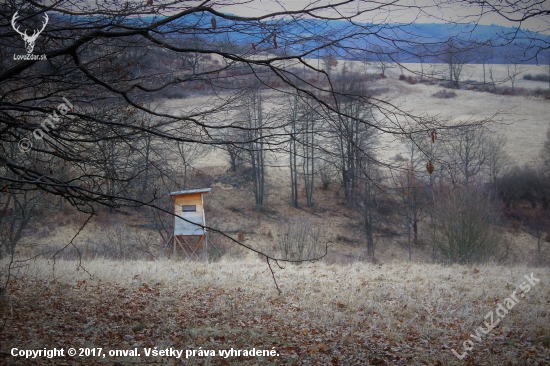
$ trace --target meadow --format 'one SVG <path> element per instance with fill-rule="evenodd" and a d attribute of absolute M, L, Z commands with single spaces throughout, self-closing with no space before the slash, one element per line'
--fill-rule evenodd
<path fill-rule="evenodd" d="M 282 222 L 303 222 L 322 229 L 322 244 L 328 244 L 328 254 L 320 261 L 300 265 L 270 262 L 225 240 L 214 241 L 224 256 L 198 261 L 157 258 L 164 243 L 150 226 L 152 219 L 139 209 L 123 215 L 102 211 L 74 239 L 74 247 L 68 245 L 87 216 L 67 209 L 41 217 L 33 227 L 26 230 L 13 266 L 9 292 L 2 302 L 1 351 L 9 365 L 62 364 L 58 359 L 27 359 L 9 356 L 13 346 L 20 349 L 100 347 L 105 350 L 140 350 L 140 357 L 75 357 L 62 360 L 68 364 L 169 364 L 240 365 L 244 364 L 423 365 L 550 365 L 550 269 L 537 265 L 536 237 L 520 227 L 510 228 L 503 234 L 510 243 L 510 252 L 505 262 L 446 266 L 433 263 L 431 248 L 422 241 L 413 248 L 412 262 L 408 260 L 404 229 L 390 220 L 381 222 L 376 247 L 376 262 L 366 262 L 361 216 L 349 210 L 336 179 L 327 190 L 315 189 L 315 207 L 290 207 L 288 155 L 273 151 L 268 164 L 268 207 L 259 213 L 250 197 L 250 185 L 232 186 L 227 180 L 227 155 L 220 149 L 208 149 L 189 169 L 213 189 L 206 201 L 207 223 L 235 237 L 252 248 L 276 255 L 281 253 L 277 243 L 284 230 Z M 388 78 L 375 81 L 372 87 L 384 90 L 383 95 L 400 108 L 418 114 L 434 115 L 454 123 L 496 116 L 486 129 L 507 138 L 506 149 L 513 163 L 523 165 L 534 163 L 544 142 L 548 124 L 549 101 L 533 93 L 545 84 L 518 78 L 515 85 L 518 94 L 482 92 L 473 88 L 455 89 L 456 97 L 443 100 L 432 96 L 446 87 L 438 83 L 409 83 L 399 79 L 399 69 L 387 70 Z M 380 140 L 376 151 L 382 164 L 393 164 L 398 156 L 406 153 L 406 146 L 397 139 Z M 217 356 L 193 355 L 184 360 L 169 356 L 145 356 L 143 349 L 212 350 Z M 199 108 L 209 103 L 206 97 L 163 100 L 158 109 Z M 220 356 L 219 350 L 277 350 L 277 357 Z M 496 313 L 497 306 L 514 294 L 520 300 L 500 318 Z M 480 81 L 480 65 L 468 65 L 465 71 L 468 80 Z M 494 65 L 504 91 L 508 87 L 504 65 Z M 480 335 L 490 311 L 498 322 L 493 329 Z M 531 274 L 538 280 L 528 292 L 520 287 Z M 522 72 L 543 73 L 543 67 L 528 66 Z M 358 68 L 362 65 L 341 62 L 338 67 Z M 407 69 L 419 71 L 419 64 L 407 64 Z M 63 251 L 52 260 L 51 254 L 64 247 Z"/>
<path fill-rule="evenodd" d="M 350 365 L 492 365 L 546 365 L 550 363 L 549 290 L 550 271 L 546 268 L 519 266 L 502 267 L 493 265 L 444 267 L 427 263 L 397 263 L 377 265 L 367 263 L 286 265 L 284 269 L 275 268 L 275 277 L 280 290 L 279 294 L 266 263 L 254 257 L 224 260 L 214 263 L 179 261 L 120 261 L 98 260 L 84 261 L 78 269 L 76 261 L 59 261 L 55 263 L 41 259 L 28 263 L 20 269 L 12 285 L 11 303 L 2 312 L 2 351 L 6 355 L 11 347 L 26 349 L 62 347 L 101 347 L 105 351 L 112 349 L 139 349 L 141 357 L 79 357 L 65 359 L 72 364 L 135 364 L 244 365 L 315 364 Z M 144 357 L 143 347 L 160 349 L 197 350 L 215 350 L 216 357 L 189 356 L 185 361 L 174 357 Z M 276 349 L 278 357 L 220 357 L 219 350 Z M 497 304 L 514 294 L 520 301 L 500 319 Z M 10 358 L 7 364 L 59 364 L 59 360 Z M 480 332 L 491 313 L 496 326 L 486 334 Z M 525 274 L 536 278 L 528 292 L 519 288 L 526 281 Z M 464 354 L 464 343 L 467 350 L 463 361 L 456 356 Z"/>

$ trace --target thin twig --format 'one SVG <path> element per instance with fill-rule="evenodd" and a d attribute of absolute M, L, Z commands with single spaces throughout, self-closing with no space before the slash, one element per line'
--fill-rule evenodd
<path fill-rule="evenodd" d="M 278 292 L 279 292 L 279 295 L 282 295 L 282 291 L 280 289 L 276 280 L 274 272 L 270 264 L 269 258 L 266 254 L 266 259 L 267 263 L 272 275 L 273 279 L 274 282 Z M 277 261 L 276 262 L 278 265 Z"/>
<path fill-rule="evenodd" d="M 55 280 L 55 271 L 56 257 L 57 255 L 68 247 L 72 245 L 76 250 L 78 254 L 79 262 L 77 268 L 77 270 L 81 268 L 85 272 L 91 277 L 89 278 L 93 278 L 93 275 L 86 270 L 82 265 L 82 258 L 80 250 L 75 246 L 73 242 L 93 216 L 96 212 L 92 210 L 92 211 L 89 216 L 70 241 L 69 243 L 62 248 L 57 251 L 52 257 L 53 261 L 52 272 L 54 276 L 54 282 Z"/>

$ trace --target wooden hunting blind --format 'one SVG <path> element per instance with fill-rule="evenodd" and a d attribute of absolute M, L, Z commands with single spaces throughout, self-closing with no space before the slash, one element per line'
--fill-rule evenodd
<path fill-rule="evenodd" d="M 170 196 L 174 197 L 174 214 L 176 215 L 174 225 L 174 233 L 163 250 L 172 242 L 173 246 L 173 252 L 175 255 L 178 245 L 188 258 L 193 259 L 198 259 L 199 249 L 205 240 L 206 234 L 204 227 L 206 224 L 205 220 L 203 195 L 211 191 L 211 188 L 198 189 L 178 191 L 170 193 Z"/>

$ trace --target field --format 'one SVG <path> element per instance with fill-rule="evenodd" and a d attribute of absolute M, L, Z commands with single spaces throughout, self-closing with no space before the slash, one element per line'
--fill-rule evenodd
<path fill-rule="evenodd" d="M 270 262 L 271 268 L 260 257 L 222 241 L 225 254 L 220 260 L 195 262 L 155 259 L 163 244 L 141 210 L 125 215 L 100 212 L 73 241 L 85 260 L 79 265 L 77 251 L 70 247 L 56 261 L 40 258 L 16 263 L 8 294 L 1 305 L 0 350 L 6 365 L 62 364 L 132 364 L 277 365 L 281 364 L 358 365 L 550 365 L 550 272 L 548 267 L 537 267 L 536 238 L 517 227 L 504 233 L 511 244 L 510 253 L 503 265 L 494 264 L 445 267 L 432 263 L 431 249 L 424 244 L 414 245 L 411 263 L 407 259 L 404 228 L 383 221 L 376 246 L 377 263 L 366 263 L 361 216 L 349 211 L 337 182 L 327 190 L 315 189 L 315 207 L 290 207 L 289 171 L 286 154 L 272 153 L 268 167 L 268 209 L 258 213 L 250 196 L 251 186 L 233 187 L 220 179 L 228 174 L 227 156 L 219 149 L 210 149 L 191 169 L 207 177 L 213 189 L 206 199 L 207 223 L 235 237 L 252 248 L 275 254 L 284 219 L 322 228 L 323 242 L 328 243 L 328 255 L 320 262 L 297 265 Z M 547 84 L 522 80 L 520 75 L 515 85 L 518 95 L 460 89 L 452 99 L 437 99 L 432 96 L 445 87 L 438 84 L 412 84 L 399 80 L 399 69 L 387 70 L 388 78 L 376 81 L 373 88 L 387 88 L 384 96 L 404 110 L 437 116 L 455 123 L 497 116 L 487 129 L 507 137 L 506 149 L 515 164 L 526 165 L 536 161 L 548 128 L 549 101 L 530 93 Z M 20 247 L 21 260 L 42 251 L 51 253 L 67 245 L 87 216 L 67 210 L 41 218 L 36 226 L 26 231 Z M 26 359 L 10 355 L 14 347 L 24 349 L 100 347 L 102 351 L 139 349 L 140 357 L 87 357 Z M 106 248 L 137 239 L 147 243 L 139 260 L 110 260 L 102 258 Z M 517 305 L 502 316 L 499 324 L 480 339 L 478 327 L 484 327 L 485 316 L 510 296 L 518 296 Z M 378 156 L 383 163 L 391 163 L 406 150 L 400 140 L 380 140 Z M 200 108 L 208 103 L 204 97 L 169 100 L 158 105 L 162 109 Z M 219 350 L 276 350 L 277 356 L 219 356 Z M 145 356 L 145 350 L 154 348 L 190 351 L 185 361 L 172 356 Z M 472 65 L 464 71 L 467 79 L 480 81 L 480 65 Z M 537 280 L 529 292 L 518 287 L 532 274 Z M 507 79 L 504 65 L 495 65 L 495 72 L 501 80 Z M 536 74 L 545 70 L 531 65 L 528 72 Z M 419 70 L 419 64 L 407 64 L 409 70 Z M 216 356 L 202 356 L 205 350 L 214 352 Z M 512 87 L 504 80 L 501 88 Z"/>
<path fill-rule="evenodd" d="M 65 0 L 57 1 L 4 1 L 0 6 L 0 360 L 0 365 L 309 365 L 550 366 L 550 14 L 547 1 L 328 1 L 276 0 L 225 1 L 123 0 L 111 1 Z"/>
<path fill-rule="evenodd" d="M 250 187 L 235 188 L 216 179 L 225 174 L 228 166 L 227 154 L 220 149 L 210 149 L 203 157 L 192 163 L 190 170 L 201 172 L 212 178 L 210 182 L 214 190 L 207 198 L 210 209 L 206 212 L 209 222 L 229 233 L 244 232 L 247 245 L 260 249 L 273 245 L 279 231 L 281 219 L 286 218 L 302 221 L 304 217 L 313 224 L 324 227 L 325 239 L 330 242 L 328 262 L 348 262 L 360 258 L 363 252 L 361 226 L 357 218 L 343 206 L 343 195 L 336 182 L 327 191 L 315 189 L 315 207 L 292 208 L 288 203 L 290 195 L 290 180 L 287 155 L 279 152 L 270 153 L 267 172 L 269 209 L 259 216 L 250 197 Z M 419 83 L 412 85 L 398 79 L 400 71 L 398 67 L 387 70 L 388 78 L 376 81 L 369 87 L 388 89 L 383 96 L 389 98 L 394 105 L 418 115 L 431 115 L 456 123 L 479 120 L 496 115 L 494 122 L 486 125 L 492 134 L 501 134 L 507 138 L 506 150 L 511 158 L 511 164 L 528 165 L 536 163 L 549 126 L 547 116 L 550 106 L 548 100 L 528 94 L 538 88 L 546 87 L 545 83 L 524 80 L 518 74 L 515 87 L 519 90 L 528 91 L 513 95 L 504 95 L 465 89 L 455 90 L 456 97 L 448 99 L 433 98 L 434 94 L 445 88 L 437 83 Z M 40 222 L 29 234 L 27 241 L 45 249 L 60 248 L 72 238 L 76 229 L 85 219 L 84 215 L 60 213 Z M 123 231 L 130 231 L 147 224 L 146 219 L 139 213 L 128 218 L 106 215 L 95 219 L 80 233 L 75 242 L 80 245 L 97 242 L 99 238 L 105 243 L 118 234 L 110 230 L 101 230 L 104 225 L 110 226 L 122 223 Z M 515 245 L 509 263 L 535 264 L 535 238 L 521 231 L 511 231 L 509 237 Z M 377 248 L 377 258 L 383 262 L 407 260 L 406 248 L 393 238 L 382 237 Z M 397 157 L 407 154 L 405 146 L 398 140 L 383 136 L 377 147 L 377 157 L 383 164 L 394 164 Z M 207 107 L 210 99 L 203 97 L 193 97 L 184 99 L 168 99 L 157 105 L 164 111 Z M 463 72 L 465 81 L 473 83 L 482 80 L 482 65 L 467 65 Z M 510 88 L 505 65 L 493 65 L 495 79 L 500 80 L 499 89 Z M 414 248 L 413 261 L 431 261 L 430 254 L 423 248 Z M 363 63 L 341 61 L 334 72 L 341 71 L 345 67 L 351 70 L 362 70 Z M 518 72 L 540 74 L 546 72 L 546 66 L 519 66 Z M 420 64 L 404 64 L 404 75 L 414 75 L 407 70 L 420 72 Z M 274 99 L 267 108 L 281 108 L 280 100 Z M 380 72 L 375 64 L 370 64 L 366 71 L 370 73 Z M 387 228 L 399 235 L 401 228 Z M 438 72 L 444 72 L 445 65 L 438 65 Z M 424 72 L 429 73 L 429 69 L 426 65 Z M 145 232 L 145 236 L 156 235 Z"/>
<path fill-rule="evenodd" d="M 223 260 L 215 263 L 181 262 L 142 262 L 97 260 L 84 263 L 78 272 L 74 261 L 49 262 L 40 260 L 25 265 L 12 285 L 12 300 L 2 313 L 2 351 L 6 357 L 13 346 L 21 349 L 102 347 L 103 351 L 139 349 L 140 357 L 67 357 L 62 364 L 137 364 L 269 365 L 290 364 L 363 365 L 550 365 L 549 288 L 550 272 L 546 269 L 517 266 L 506 268 L 495 266 L 442 267 L 437 265 L 408 263 L 381 265 L 354 263 L 349 265 L 303 264 L 274 270 L 280 295 L 266 264 L 255 258 Z M 183 360 L 174 357 L 144 357 L 146 348 L 185 350 L 183 351 L 213 350 L 217 356 L 191 356 Z M 218 351 L 232 349 L 277 350 L 277 357 L 221 357 Z M 10 358 L 8 365 L 60 364 L 59 360 Z M 518 303 L 505 314 L 497 309 L 497 303 L 515 295 Z M 496 327 L 485 335 L 478 329 L 493 311 Z M 532 289 L 522 295 L 519 286 L 526 281 L 525 275 L 534 276 Z M 460 361 L 453 352 L 464 355 L 464 341 L 469 339 L 467 357 Z M 476 328 L 481 335 L 476 340 Z"/>
<path fill-rule="evenodd" d="M 397 66 L 386 71 L 388 78 L 373 82 L 369 87 L 373 89 L 388 89 L 383 95 L 393 104 L 403 110 L 418 116 L 427 115 L 434 116 L 452 123 L 474 122 L 493 117 L 493 122 L 486 127 L 494 134 L 503 134 L 508 140 L 508 150 L 515 163 L 522 164 L 533 162 L 538 156 L 549 126 L 547 112 L 550 108 L 547 100 L 533 95 L 536 90 L 546 90 L 548 83 L 525 80 L 521 77 L 526 73 L 535 74 L 543 74 L 547 72 L 547 66 L 519 65 L 514 87 L 517 95 L 510 95 L 511 85 L 505 65 L 493 65 L 493 74 L 499 93 L 482 92 L 477 89 L 466 88 L 455 91 L 456 97 L 448 99 L 436 99 L 432 95 L 446 88 L 438 83 L 427 84 L 419 83 L 414 85 L 398 80 L 401 71 Z M 207 107 L 210 101 L 205 98 L 196 97 L 183 100 L 167 100 L 159 106 L 168 112 L 181 108 L 190 109 L 194 108 L 199 109 Z M 400 141 L 383 139 L 377 150 L 382 160 L 386 162 L 392 161 L 396 154 L 403 153 L 404 149 Z M 463 73 L 464 85 L 475 85 L 483 81 L 482 65 L 474 64 L 465 66 Z M 349 70 L 360 72 L 379 73 L 380 71 L 375 64 L 370 64 L 366 71 L 362 63 L 354 61 L 342 62 L 333 70 L 340 73 L 345 66 Z M 196 164 L 201 167 L 225 165 L 225 156 L 214 152 Z M 403 75 L 420 75 L 420 64 L 404 64 Z M 445 65 L 438 64 L 436 75 L 445 76 Z M 286 157 L 280 157 L 271 164 L 277 166 L 286 164 Z M 429 76 L 429 66 L 424 66 L 424 72 Z M 282 104 L 276 103 L 270 108 L 280 108 Z M 316 67 L 316 60 L 309 60 Z"/>

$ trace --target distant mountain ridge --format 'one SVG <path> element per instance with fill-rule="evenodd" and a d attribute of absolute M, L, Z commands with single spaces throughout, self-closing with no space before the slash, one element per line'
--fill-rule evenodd
<path fill-rule="evenodd" d="M 524 63 L 548 62 L 550 51 L 540 51 L 550 44 L 550 36 L 514 27 L 506 27 L 494 24 L 490 25 L 432 23 L 400 24 L 387 24 L 355 23 L 353 31 L 348 30 L 351 22 L 340 20 L 300 19 L 280 19 L 252 24 L 219 18 L 216 19 L 218 30 L 227 29 L 227 33 L 219 32 L 211 32 L 211 14 L 192 14 L 174 22 L 170 27 L 185 27 L 188 32 L 184 37 L 198 37 L 210 45 L 220 44 L 229 40 L 235 44 L 247 47 L 252 46 L 286 55 L 303 54 L 303 50 L 312 50 L 324 41 L 320 36 L 330 29 L 333 39 L 339 39 L 330 48 L 308 53 L 309 57 L 322 57 L 330 52 L 338 59 L 363 60 L 376 55 L 377 50 L 392 54 L 391 59 L 407 62 L 421 62 L 420 58 L 416 56 L 419 51 L 410 45 L 416 43 L 416 47 L 422 48 L 421 43 L 427 44 L 435 55 L 423 57 L 422 61 L 433 63 L 444 62 L 441 56 L 444 51 L 443 42 L 450 40 L 466 48 L 472 45 L 472 55 L 467 62 L 477 62 L 476 55 L 484 47 L 486 53 L 488 45 L 493 48 L 490 57 L 490 63 L 507 63 L 513 55 Z M 284 34 L 292 34 L 300 38 L 300 42 L 285 44 Z M 278 50 L 273 47 L 272 36 L 275 32 L 280 35 Z M 361 31 L 362 26 L 365 34 L 357 34 L 357 30 Z"/>

